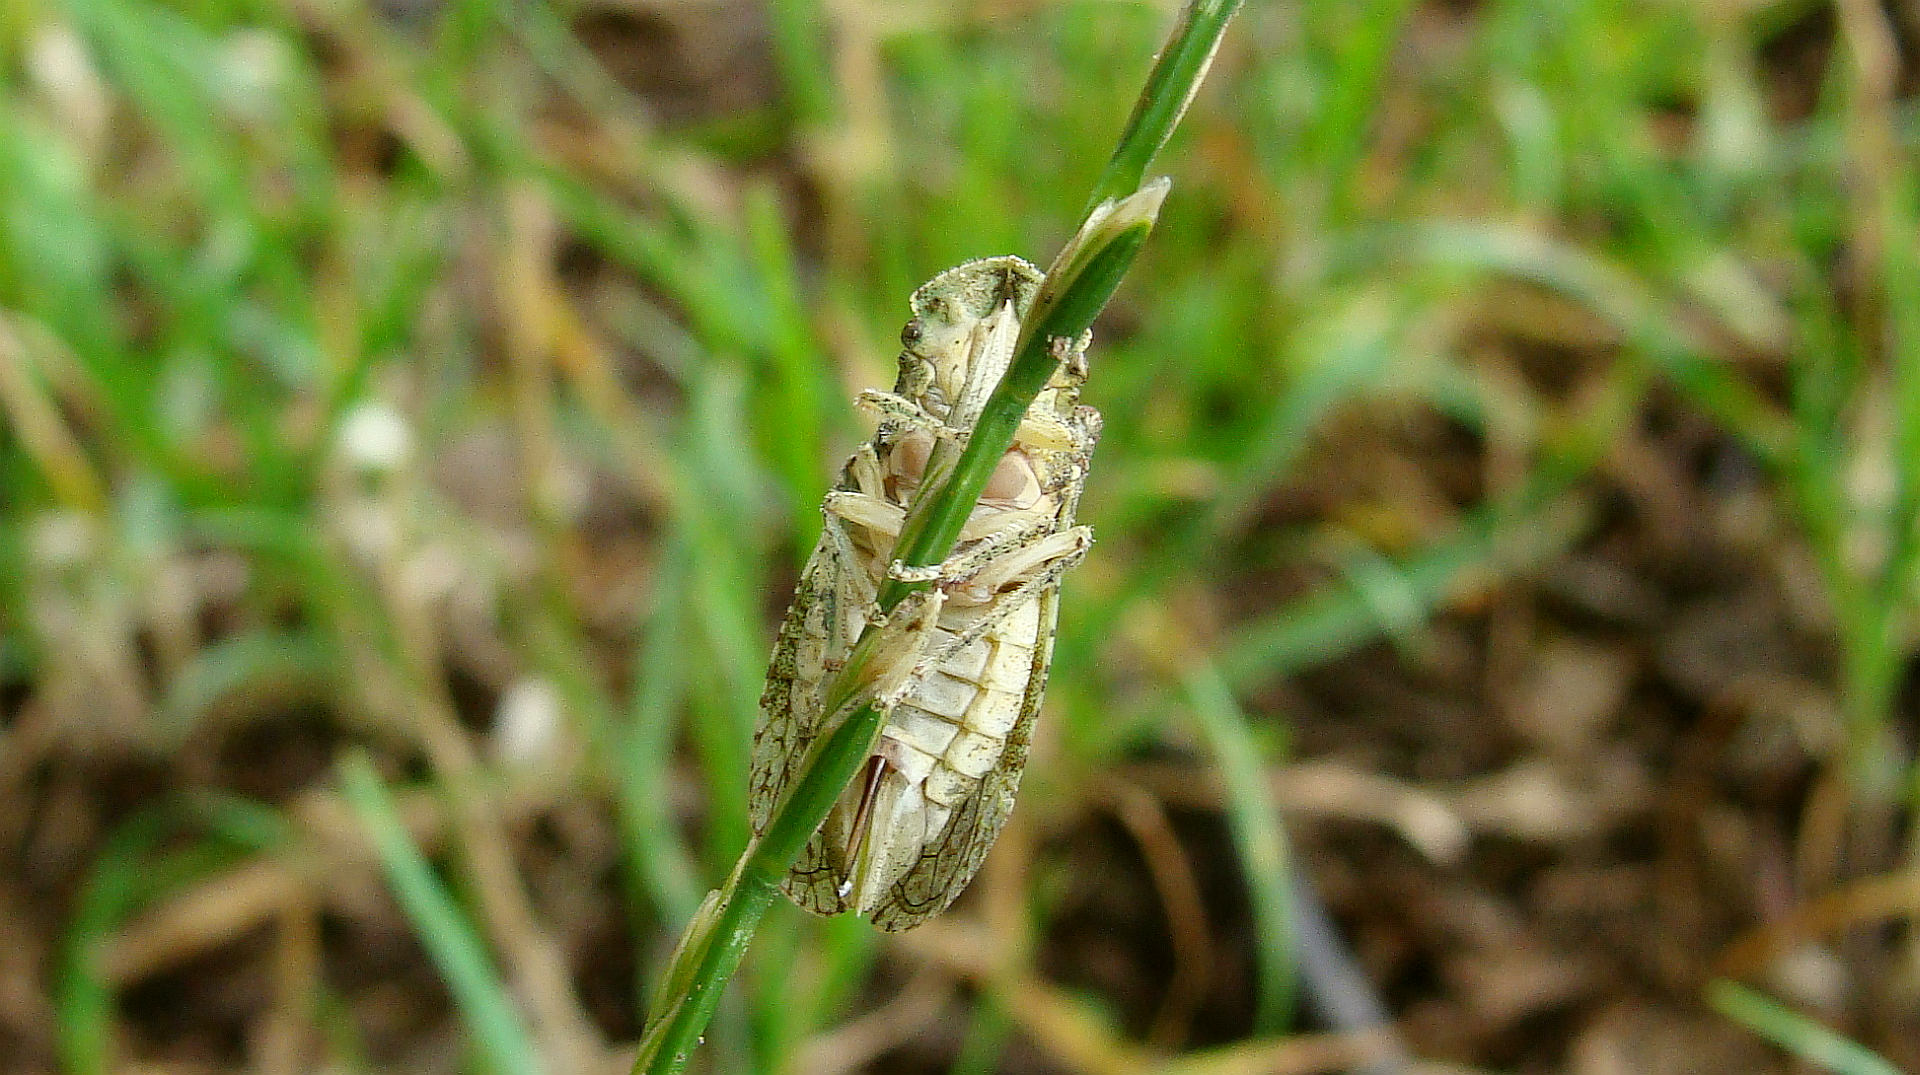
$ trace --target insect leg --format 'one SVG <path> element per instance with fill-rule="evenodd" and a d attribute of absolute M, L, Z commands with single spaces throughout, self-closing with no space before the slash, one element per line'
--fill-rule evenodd
<path fill-rule="evenodd" d="M 842 490 L 828 492 L 823 502 L 823 511 L 830 523 L 854 523 L 867 528 L 884 537 L 891 538 L 897 537 L 905 516 L 905 509 L 882 498 L 865 493 Z"/>
<path fill-rule="evenodd" d="M 951 584 L 965 583 L 994 561 L 1032 544 L 1043 536 L 1054 523 L 1053 515 L 1035 512 L 1027 518 L 1021 518 L 990 533 L 968 549 L 956 553 L 938 565 L 909 566 L 895 559 L 888 567 L 889 576 L 902 582 L 939 582 Z"/>
<path fill-rule="evenodd" d="M 878 496 L 883 490 L 884 472 L 873 444 L 868 442 L 860 445 L 848 462 L 844 471 L 845 483 L 859 491 Z"/>
<path fill-rule="evenodd" d="M 870 445 L 864 445 L 848 464 L 847 475 L 862 491 L 836 489 L 827 493 L 822 506 L 824 519 L 823 538 L 829 543 L 848 576 L 855 578 L 856 596 L 861 608 L 870 607 L 877 594 L 871 566 L 875 553 L 862 551 L 847 525 L 859 525 L 875 537 L 866 547 L 890 548 L 900 531 L 905 515 L 904 509 L 879 495 L 882 484 L 879 464 Z"/>
<path fill-rule="evenodd" d="M 1020 562 L 1006 578 L 1010 579 L 1038 565 L 1040 570 L 1013 590 L 991 601 L 987 613 L 954 634 L 952 639 L 926 655 L 928 665 L 937 665 L 987 634 L 1018 611 L 1023 605 L 1039 596 L 1046 588 L 1057 584 L 1062 577 L 1085 557 L 1092 544 L 1091 528 L 1079 526 L 1049 537 L 1026 550 L 1015 552 Z"/>
<path fill-rule="evenodd" d="M 925 669 L 924 655 L 939 620 L 939 615 L 946 598 L 944 591 L 932 589 L 909 594 L 885 616 L 876 618 L 883 637 L 873 659 L 874 705 L 890 712 L 910 690 L 915 676 Z"/>
<path fill-rule="evenodd" d="M 1055 579 L 1083 559 L 1092 543 L 1091 529 L 1086 526 L 1076 526 L 1024 547 L 1015 548 L 995 562 L 985 565 L 972 580 L 971 584 L 992 593 L 1038 568 L 1042 569 L 1036 578 Z"/>
<path fill-rule="evenodd" d="M 779 794 L 782 802 L 815 761 L 815 746 L 864 705 L 872 705 L 884 723 L 925 670 L 924 654 L 937 626 L 945 595 L 938 590 L 911 594 L 885 616 L 873 615 L 871 629 L 875 633 L 865 659 L 853 677 L 835 676 L 832 693 L 818 700 L 818 715 L 803 738 L 792 744 L 784 764 L 790 771 Z M 848 900 L 862 855 L 870 854 L 867 829 L 871 829 L 871 784 L 887 770 L 870 757 L 863 772 L 867 779 L 841 796 L 796 863 L 784 887 L 801 906 L 817 913 L 831 915 L 850 909 Z M 769 815 L 779 808 L 770 802 Z"/>
<path fill-rule="evenodd" d="M 951 428 L 929 412 L 917 401 L 889 392 L 869 389 L 862 391 L 856 400 L 856 405 L 875 414 L 884 420 L 898 423 L 909 428 L 923 431 L 939 438 L 964 440 L 965 432 Z"/>
<path fill-rule="evenodd" d="M 847 526 L 848 521 L 866 523 L 857 517 L 863 505 L 835 504 L 835 497 L 842 494 L 829 493 L 824 508 L 823 541 L 830 546 L 837 561 L 842 567 L 835 581 L 836 586 L 843 584 L 852 587 L 851 599 L 858 609 L 871 608 L 876 596 L 876 585 L 869 572 L 860 567 L 871 559 L 861 555 Z M 843 494 L 851 498 L 858 498 L 860 494 Z"/>
<path fill-rule="evenodd" d="M 1024 417 L 1016 435 L 1016 443 L 1035 450 L 1052 452 L 1077 450 L 1082 446 L 1079 432 L 1070 422 L 1056 414 L 1035 408 Z"/>

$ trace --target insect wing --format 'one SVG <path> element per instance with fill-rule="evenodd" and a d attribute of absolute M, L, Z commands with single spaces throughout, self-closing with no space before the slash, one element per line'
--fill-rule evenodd
<path fill-rule="evenodd" d="M 830 663 L 846 656 L 846 630 L 840 582 L 849 568 L 824 536 L 808 561 L 776 642 L 752 748 L 750 819 L 756 835 L 762 833 L 798 771 L 809 747 L 824 729 L 821 697 Z M 847 909 L 821 833 L 813 835 L 784 886 L 790 897 L 805 909 L 829 916 Z"/>

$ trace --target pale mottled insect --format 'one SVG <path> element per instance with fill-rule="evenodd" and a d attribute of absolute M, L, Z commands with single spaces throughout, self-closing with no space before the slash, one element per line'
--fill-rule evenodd
<path fill-rule="evenodd" d="M 913 293 L 895 390 L 862 393 L 861 404 L 882 416 L 876 435 L 850 459 L 823 507 L 825 530 L 805 569 L 776 644 L 754 741 L 751 813 L 756 832 L 763 831 L 810 744 L 846 713 L 824 713 L 823 692 L 876 610 L 876 592 L 888 575 L 934 580 L 929 599 L 894 609 L 877 704 L 886 709 L 883 730 L 865 767 L 809 842 L 783 886 L 799 906 L 826 916 L 853 909 L 884 930 L 905 930 L 944 910 L 970 880 L 1007 819 L 1021 776 L 1050 661 L 1060 579 L 1089 550 L 1092 534 L 1073 519 L 1101 422 L 1097 411 L 1077 404 L 1087 339 L 1061 350 L 1062 367 L 1036 399 L 963 530 L 953 555 L 936 569 L 907 570 L 894 563 L 894 543 L 937 441 L 964 439 L 1011 360 L 1020 325 L 1044 277 L 1017 256 L 971 261 L 939 275 Z"/>

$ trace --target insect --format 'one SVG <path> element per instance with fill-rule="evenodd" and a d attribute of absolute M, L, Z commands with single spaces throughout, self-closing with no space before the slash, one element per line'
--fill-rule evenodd
<path fill-rule="evenodd" d="M 825 712 L 825 689 L 877 611 L 876 594 L 887 577 L 933 582 L 926 599 L 899 605 L 881 624 L 883 729 L 867 762 L 792 867 L 783 888 L 800 907 L 825 916 L 852 910 L 886 931 L 905 930 L 944 910 L 972 878 L 1007 819 L 1021 777 L 1050 662 L 1060 579 L 1091 547 L 1091 531 L 1073 520 L 1101 423 L 1098 412 L 1077 402 L 1085 370 L 1086 337 L 1058 349 L 1062 366 L 1035 400 L 969 519 L 951 556 L 936 568 L 906 568 L 894 562 L 894 544 L 938 443 L 963 441 L 1011 361 L 1020 326 L 1044 278 L 1033 265 L 1011 256 L 974 260 L 940 274 L 914 292 L 893 392 L 862 392 L 861 406 L 880 415 L 877 433 L 850 458 L 823 505 L 824 531 L 806 567 L 775 647 L 752 748 L 751 817 L 756 833 L 763 831 L 812 742 L 847 714 Z"/>

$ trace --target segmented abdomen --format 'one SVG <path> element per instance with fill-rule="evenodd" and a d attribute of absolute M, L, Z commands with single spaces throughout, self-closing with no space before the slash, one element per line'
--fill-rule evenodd
<path fill-rule="evenodd" d="M 1038 627 L 1039 603 L 1030 601 L 985 636 L 968 644 L 922 677 L 884 725 L 876 751 L 912 782 L 923 783 L 928 804 L 941 815 L 928 818 L 930 830 L 937 831 L 946 818 L 998 763 L 1009 733 L 1019 719 L 1033 665 L 1033 646 Z M 946 609 L 927 649 L 938 653 L 986 609 L 975 606 Z"/>

